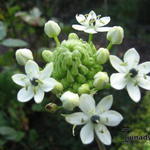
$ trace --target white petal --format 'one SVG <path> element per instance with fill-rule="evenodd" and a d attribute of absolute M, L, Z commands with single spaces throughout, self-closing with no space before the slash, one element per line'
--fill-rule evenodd
<path fill-rule="evenodd" d="M 66 121 L 73 125 L 81 125 L 85 124 L 88 120 L 88 119 L 87 115 L 82 112 L 77 112 L 69 115 L 65 115 L 65 117 Z"/>
<path fill-rule="evenodd" d="M 25 67 L 25 71 L 28 76 L 30 79 L 37 78 L 38 78 L 39 72 L 39 68 L 37 64 L 35 64 L 37 63 L 31 60 L 30 60 L 26 63 Z"/>
<path fill-rule="evenodd" d="M 39 88 L 38 87 L 34 96 L 34 99 L 36 103 L 41 103 L 44 97 L 44 91 L 41 89 Z"/>
<path fill-rule="evenodd" d="M 45 79 L 50 77 L 52 73 L 53 69 L 53 63 L 50 63 L 47 65 L 46 66 L 41 72 L 40 70 L 40 79 Z"/>
<path fill-rule="evenodd" d="M 100 27 L 95 29 L 97 30 L 95 31 L 100 32 L 106 32 L 110 30 L 112 28 L 110 27 Z"/>
<path fill-rule="evenodd" d="M 84 112 L 87 114 L 91 114 L 91 113 L 95 112 L 95 102 L 94 98 L 90 95 L 86 94 L 82 94 L 80 97 L 80 103 L 79 108 Z"/>
<path fill-rule="evenodd" d="M 80 137 L 83 144 L 90 144 L 94 139 L 94 133 L 93 126 L 90 122 L 83 127 L 82 128 L 80 132 Z"/>
<path fill-rule="evenodd" d="M 124 64 L 122 60 L 116 56 L 112 55 L 110 55 L 110 62 L 113 67 L 119 72 L 123 72 L 122 73 L 126 72 L 127 69 L 125 65 L 124 67 Z"/>
<path fill-rule="evenodd" d="M 148 90 L 150 90 L 150 77 L 149 76 L 145 76 L 145 78 L 143 77 L 142 79 L 142 77 L 138 79 L 138 85 L 142 88 Z"/>
<path fill-rule="evenodd" d="M 76 29 L 74 30 L 84 31 L 86 27 L 81 25 L 72 25 L 72 28 Z"/>
<path fill-rule="evenodd" d="M 28 84 L 29 80 L 26 75 L 22 74 L 16 74 L 12 76 L 12 80 L 17 84 L 21 86 L 25 86 L 27 82 Z"/>
<path fill-rule="evenodd" d="M 46 92 L 48 92 L 52 90 L 55 86 L 57 82 L 56 80 L 52 78 L 50 78 L 43 80 L 41 85 L 40 83 L 40 85 L 41 89 Z"/>
<path fill-rule="evenodd" d="M 150 62 L 145 62 L 141 64 L 138 66 L 138 69 L 140 72 L 141 73 L 147 74 L 150 73 Z"/>
<path fill-rule="evenodd" d="M 34 94 L 33 91 L 32 87 L 27 87 L 29 88 L 23 88 L 18 92 L 17 97 L 18 101 L 22 102 L 26 102 L 32 99 Z"/>
<path fill-rule="evenodd" d="M 76 19 L 80 24 L 84 25 L 86 19 L 84 15 L 80 14 L 81 15 L 76 15 Z"/>
<path fill-rule="evenodd" d="M 132 48 L 130 49 L 125 53 L 124 58 L 124 62 L 128 64 L 129 68 L 129 69 L 136 68 L 139 62 L 140 58 L 139 54 L 138 53 L 135 49 L 136 48 Z"/>
<path fill-rule="evenodd" d="M 89 13 L 87 18 L 88 22 L 92 19 L 95 19 L 95 21 L 97 17 L 94 11 L 92 11 L 94 10 L 90 11 L 90 13 Z"/>
<path fill-rule="evenodd" d="M 93 28 L 95 27 L 90 27 L 92 28 L 89 27 L 87 28 L 86 29 L 85 27 L 84 32 L 88 33 L 93 34 L 97 33 L 95 29 Z"/>
<path fill-rule="evenodd" d="M 117 126 L 119 123 L 120 125 L 120 123 L 123 119 L 122 115 L 119 113 L 115 111 L 111 110 L 107 111 L 101 114 L 100 117 L 101 121 L 106 125 L 111 126 Z"/>
<path fill-rule="evenodd" d="M 102 100 L 97 104 L 96 109 L 97 114 L 99 114 L 110 109 L 112 105 L 113 101 L 113 96 L 111 95 L 107 95 L 109 96 L 104 96 L 106 97 L 102 98 Z"/>
<path fill-rule="evenodd" d="M 111 136 L 109 130 L 108 131 L 107 127 L 103 126 L 105 125 L 99 124 L 95 127 L 95 131 L 97 136 L 102 143 L 106 145 L 110 145 L 111 143 Z"/>
<path fill-rule="evenodd" d="M 133 101 L 138 102 L 140 101 L 141 97 L 141 95 L 140 90 L 138 86 L 131 82 L 127 84 L 127 90 L 129 95 Z"/>
<path fill-rule="evenodd" d="M 110 21 L 111 20 L 110 17 L 104 17 L 100 18 L 98 21 L 97 19 L 96 26 L 100 26 L 98 27 L 103 26 L 104 26 L 108 24 Z"/>
<path fill-rule="evenodd" d="M 127 84 L 127 80 L 125 76 L 127 74 L 121 73 L 113 73 L 110 78 L 110 82 L 112 87 L 119 90 L 123 89 L 126 85 Z"/>

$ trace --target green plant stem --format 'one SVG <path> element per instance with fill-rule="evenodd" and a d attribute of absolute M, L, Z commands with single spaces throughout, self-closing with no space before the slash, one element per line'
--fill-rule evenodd
<path fill-rule="evenodd" d="M 111 49 L 113 44 L 112 45 L 111 41 L 107 47 L 108 51 L 109 50 Z"/>
<path fill-rule="evenodd" d="M 89 43 L 93 40 L 93 34 L 89 34 L 88 44 Z"/>
<path fill-rule="evenodd" d="M 57 47 L 60 46 L 60 42 L 57 36 L 55 36 L 54 39 L 56 43 Z"/>
<path fill-rule="evenodd" d="M 105 147 L 97 137 L 96 135 L 96 140 L 98 147 L 99 150 L 106 150 L 106 148 Z"/>

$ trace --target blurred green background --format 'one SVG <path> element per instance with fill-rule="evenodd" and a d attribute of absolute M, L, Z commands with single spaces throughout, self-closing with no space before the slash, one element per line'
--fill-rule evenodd
<path fill-rule="evenodd" d="M 0 150 L 63 150 L 93 150 L 97 149 L 95 142 L 88 146 L 82 145 L 79 136 L 80 127 L 76 129 L 76 136 L 72 137 L 72 127 L 64 121 L 59 112 L 54 114 L 49 113 L 45 111 L 44 106 L 51 101 L 55 101 L 53 97 L 50 93 L 45 99 L 43 103 L 38 105 L 31 101 L 24 104 L 17 101 L 16 96 L 19 87 L 14 84 L 11 79 L 12 74 L 24 69 L 16 64 L 15 57 L 14 57 L 16 49 L 22 47 L 26 47 L 32 50 L 36 61 L 43 65 L 41 53 L 44 48 L 52 48 L 54 45 L 53 40 L 47 38 L 43 31 L 44 22 L 50 19 L 56 20 L 62 28 L 62 32 L 59 38 L 62 40 L 66 38 L 69 32 L 76 32 L 71 28 L 71 24 L 76 23 L 75 16 L 78 13 L 87 13 L 91 10 L 93 10 L 98 14 L 102 14 L 102 16 L 110 16 L 112 20 L 109 26 L 120 25 L 125 29 L 125 37 L 123 45 L 113 47 L 113 52 L 120 56 L 128 49 L 132 47 L 135 47 L 141 55 L 141 62 L 150 60 L 150 16 L 150 0 L 79 0 L 0 0 Z M 108 150 L 150 150 L 150 141 L 135 141 L 131 143 L 125 143 L 125 137 L 133 135 L 150 135 L 150 93 L 142 91 L 143 97 L 140 103 L 136 104 L 129 99 L 126 91 L 118 91 L 112 90 L 111 92 L 114 94 L 115 100 L 113 108 L 122 113 L 125 119 L 124 120 L 119 127 L 111 128 L 110 129 L 113 138 L 113 142 L 111 146 L 107 147 Z M 98 48 L 101 46 L 105 47 L 108 43 L 105 39 L 106 34 L 96 34 L 94 42 Z M 109 91 L 102 91 L 94 96 L 98 100 Z M 77 32 L 82 38 L 87 39 L 87 35 L 83 33 Z M 123 132 L 123 128 L 128 128 L 128 132 Z"/>

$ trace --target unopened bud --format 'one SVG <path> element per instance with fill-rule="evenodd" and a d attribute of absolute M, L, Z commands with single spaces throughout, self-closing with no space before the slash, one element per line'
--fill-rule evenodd
<path fill-rule="evenodd" d="M 52 52 L 49 50 L 45 50 L 42 52 L 42 56 L 45 62 L 52 62 L 53 52 Z"/>
<path fill-rule="evenodd" d="M 122 27 L 118 26 L 116 26 L 112 27 L 108 32 L 107 35 L 107 39 L 113 44 L 121 44 L 123 40 L 124 36 L 124 31 Z"/>
<path fill-rule="evenodd" d="M 55 22 L 51 20 L 49 21 L 46 23 L 45 22 L 44 30 L 47 36 L 51 38 L 53 38 L 59 35 L 61 30 L 58 24 Z"/>
<path fill-rule="evenodd" d="M 31 50 L 24 48 L 26 49 L 18 49 L 16 52 L 16 59 L 19 65 L 25 65 L 28 60 L 33 60 L 33 55 L 31 51 Z"/>
<path fill-rule="evenodd" d="M 78 35 L 75 33 L 70 33 L 68 37 L 68 39 L 79 39 Z"/>
<path fill-rule="evenodd" d="M 88 84 L 82 84 L 78 89 L 79 94 L 90 93 L 90 88 Z"/>
<path fill-rule="evenodd" d="M 68 110 L 72 111 L 75 107 L 79 106 L 79 98 L 78 94 L 73 93 L 73 92 L 68 91 L 64 93 L 60 98 L 61 102 L 62 100 L 63 106 L 66 110 Z"/>
<path fill-rule="evenodd" d="M 107 73 L 105 72 L 99 72 L 94 76 L 94 80 L 93 84 L 96 89 L 100 90 L 105 88 L 109 82 L 109 78 Z"/>
<path fill-rule="evenodd" d="M 45 108 L 48 112 L 53 113 L 57 111 L 60 107 L 54 103 L 50 103 L 46 105 Z"/>
<path fill-rule="evenodd" d="M 105 64 L 107 61 L 109 57 L 109 50 L 105 48 L 101 48 L 97 51 L 96 56 L 96 60 L 98 64 Z"/>
<path fill-rule="evenodd" d="M 63 90 L 63 86 L 60 82 L 56 81 L 56 84 L 52 91 L 54 94 L 58 94 L 62 92 Z"/>

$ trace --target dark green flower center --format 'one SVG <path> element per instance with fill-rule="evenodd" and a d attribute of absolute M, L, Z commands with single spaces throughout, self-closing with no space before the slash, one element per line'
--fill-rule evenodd
<path fill-rule="evenodd" d="M 91 118 L 91 120 L 94 124 L 98 124 L 100 120 L 100 116 L 97 115 L 93 115 Z"/>
<path fill-rule="evenodd" d="M 34 79 L 30 80 L 31 84 L 34 86 L 38 86 L 38 83 L 37 78 L 32 78 Z"/>
<path fill-rule="evenodd" d="M 131 77 L 133 78 L 137 76 L 138 72 L 137 70 L 133 68 L 133 70 L 132 68 L 129 72 L 130 74 L 130 78 Z"/>
<path fill-rule="evenodd" d="M 96 20 L 94 19 L 90 19 L 89 23 L 91 26 L 95 26 L 96 24 Z"/>

